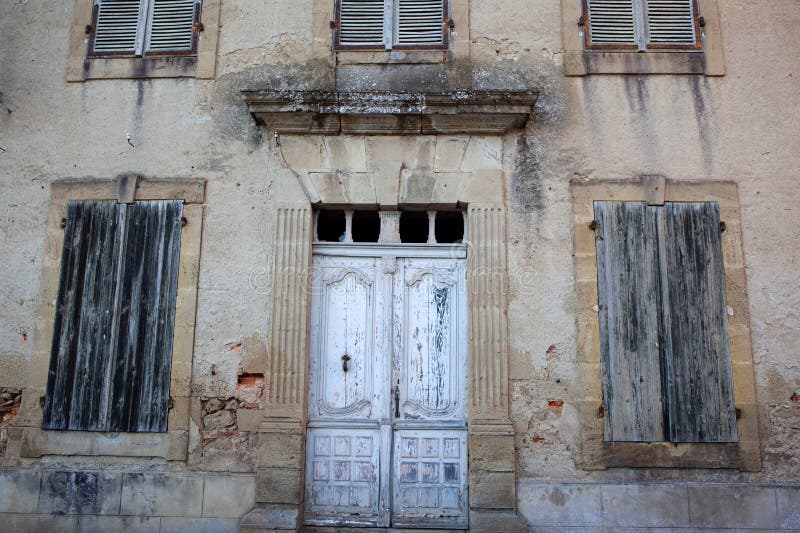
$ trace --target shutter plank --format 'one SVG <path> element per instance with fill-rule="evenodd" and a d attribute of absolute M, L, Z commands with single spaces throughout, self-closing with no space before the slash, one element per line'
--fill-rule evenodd
<path fill-rule="evenodd" d="M 99 0 L 93 48 L 94 53 L 111 53 L 128 52 L 132 54 L 138 53 L 139 36 L 141 35 L 143 16 L 143 0 Z"/>
<path fill-rule="evenodd" d="M 121 277 L 119 332 L 117 347 L 117 363 L 114 378 L 114 389 L 118 391 L 111 418 L 111 424 L 115 431 L 137 431 L 166 432 L 172 356 L 172 346 L 179 263 L 182 202 L 178 201 L 139 202 L 129 207 L 129 214 L 124 265 Z"/>
<path fill-rule="evenodd" d="M 384 46 L 384 29 L 385 7 L 384 0 L 341 0 L 339 17 L 339 44 L 343 46 Z"/>
<path fill-rule="evenodd" d="M 198 13 L 196 0 L 153 0 L 152 11 L 152 18 L 148 34 L 147 52 L 189 51 L 193 49 L 195 37 L 194 25 L 197 11 Z"/>
<path fill-rule="evenodd" d="M 693 0 L 646 0 L 646 16 L 648 28 L 648 45 L 667 46 L 687 46 L 696 44 L 696 33 Z"/>
<path fill-rule="evenodd" d="M 598 201 L 595 205 L 595 216 L 599 223 L 596 242 L 603 401 L 606 408 L 603 438 L 608 441 L 623 441 L 646 442 L 663 440 L 663 418 L 661 398 L 661 381 L 658 339 L 658 293 L 658 262 L 654 211 L 642 202 L 620 202 Z"/>
<path fill-rule="evenodd" d="M 397 17 L 397 44 L 404 45 L 429 45 L 444 44 L 444 0 L 398 0 Z"/>
<path fill-rule="evenodd" d="M 54 325 L 54 332 L 43 425 L 44 429 L 105 430 L 102 414 L 106 404 L 103 394 L 103 379 L 108 375 L 113 359 L 113 307 L 116 285 L 116 262 L 121 244 L 121 234 L 124 214 L 120 206 L 114 202 L 69 202 L 59 289 Z"/>
<path fill-rule="evenodd" d="M 586 0 L 588 8 L 589 36 L 590 45 L 611 46 L 631 46 L 636 45 L 635 22 L 633 0 Z"/>
<path fill-rule="evenodd" d="M 665 348 L 664 368 L 669 438 L 675 442 L 735 442 L 737 437 L 726 301 L 724 268 L 719 226 L 719 210 L 716 202 L 698 203 L 666 203 L 659 217 L 659 231 L 662 243 L 662 271 L 664 290 L 664 314 Z"/>

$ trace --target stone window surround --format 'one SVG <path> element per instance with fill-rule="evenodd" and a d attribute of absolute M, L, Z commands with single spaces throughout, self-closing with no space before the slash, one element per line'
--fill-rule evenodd
<path fill-rule="evenodd" d="M 585 470 L 600 470 L 619 467 L 662 468 L 727 468 L 745 471 L 761 471 L 758 416 L 743 249 L 737 183 L 724 181 L 704 182 L 675 181 L 656 176 L 645 176 L 638 180 L 606 181 L 575 179 L 571 182 L 574 224 L 574 252 L 576 272 L 579 380 L 577 401 L 581 424 L 582 448 L 578 457 L 578 465 Z M 726 292 L 728 306 L 735 403 L 742 416 L 737 421 L 739 442 L 735 443 L 681 443 L 661 442 L 649 443 L 603 442 L 603 419 L 598 415 L 602 402 L 600 352 L 595 234 L 589 226 L 594 217 L 594 200 L 644 201 L 656 206 L 668 202 L 711 201 L 719 203 L 721 221 L 725 223 L 725 230 L 721 235 L 724 259 Z"/>
<path fill-rule="evenodd" d="M 94 0 L 75 0 L 70 36 L 66 78 L 70 81 L 83 81 L 91 79 L 134 79 L 191 77 L 201 79 L 213 79 L 215 75 L 221 0 L 203 0 L 201 10 L 201 23 L 204 31 L 198 32 L 197 54 L 192 56 L 100 57 L 87 57 L 88 43 L 87 25 L 91 25 Z"/>
<path fill-rule="evenodd" d="M 721 76 L 725 74 L 725 70 L 722 46 L 718 0 L 696 0 L 699 13 L 705 20 L 705 25 L 702 29 L 702 51 L 687 50 L 677 51 L 650 51 L 641 53 L 634 51 L 587 50 L 578 22 L 583 15 L 583 0 L 561 0 L 562 12 L 562 32 L 565 72 L 566 76 L 583 76 L 591 74 L 704 74 L 708 76 Z"/>
<path fill-rule="evenodd" d="M 313 17 L 313 32 L 314 46 L 321 55 L 333 53 L 335 65 L 382 64 L 440 64 L 468 59 L 470 54 L 469 0 L 449 0 L 449 18 L 454 25 L 450 30 L 448 50 L 419 50 L 409 49 L 385 51 L 377 50 L 356 50 L 336 49 L 331 25 L 336 19 L 334 0 L 314 0 Z"/>
<path fill-rule="evenodd" d="M 151 180 L 128 175 L 114 180 L 57 180 L 52 185 L 47 224 L 32 358 L 27 386 L 23 391 L 22 407 L 10 434 L 11 439 L 17 439 L 18 452 L 21 457 L 40 457 L 48 454 L 94 456 L 160 457 L 169 460 L 187 460 L 192 364 L 205 182 L 197 179 Z M 168 431 L 164 433 L 121 433 L 41 430 L 43 410 L 39 400 L 45 393 L 47 382 L 64 235 L 61 223 L 66 216 L 67 205 L 70 200 L 115 200 L 126 203 L 143 200 L 183 200 L 186 225 L 182 228 L 170 391 L 173 404 L 168 417 Z M 9 441 L 9 451 L 14 447 Z"/>

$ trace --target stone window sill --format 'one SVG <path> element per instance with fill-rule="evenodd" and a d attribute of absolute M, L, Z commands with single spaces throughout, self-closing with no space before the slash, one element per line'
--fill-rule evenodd
<path fill-rule="evenodd" d="M 614 51 L 581 50 L 565 52 L 564 60 L 566 75 L 571 76 L 582 76 L 592 74 L 704 74 L 706 69 L 704 54 L 700 51 L 650 52 L 641 53 L 633 51 Z"/>
<path fill-rule="evenodd" d="M 342 65 L 375 64 L 440 64 L 445 62 L 447 57 L 447 50 L 375 50 L 371 51 L 355 50 L 339 50 L 336 52 L 337 64 Z"/>
<path fill-rule="evenodd" d="M 84 60 L 81 79 L 85 80 L 94 79 L 135 79 L 196 77 L 197 65 L 197 56 L 161 56 L 159 57 L 106 57 L 88 58 Z"/>

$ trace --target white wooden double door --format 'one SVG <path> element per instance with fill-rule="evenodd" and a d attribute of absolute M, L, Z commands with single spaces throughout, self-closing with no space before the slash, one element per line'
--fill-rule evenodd
<path fill-rule="evenodd" d="M 305 493 L 305 522 L 309 525 L 338 525 L 371 527 L 466 528 L 468 524 L 466 398 L 466 267 L 463 249 L 420 248 L 417 252 L 407 247 L 354 247 L 358 256 L 344 255 L 335 246 L 315 247 L 313 281 Z"/>

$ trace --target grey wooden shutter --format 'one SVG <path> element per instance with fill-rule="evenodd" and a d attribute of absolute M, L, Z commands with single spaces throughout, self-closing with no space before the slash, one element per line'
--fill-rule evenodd
<path fill-rule="evenodd" d="M 663 314 L 665 349 L 664 363 L 669 439 L 676 442 L 735 442 L 737 437 L 725 288 L 725 279 L 720 232 L 718 203 L 666 203 L 659 214 L 659 227 L 662 242 L 661 247 L 662 280 L 664 297 Z"/>
<path fill-rule="evenodd" d="M 136 55 L 141 54 L 141 47 L 145 15 L 144 11 L 146 6 L 144 0 L 95 0 L 96 17 L 94 22 L 92 51 L 93 55 L 114 55 L 125 54 Z"/>
<path fill-rule="evenodd" d="M 646 18 L 648 30 L 648 37 L 647 42 L 648 46 L 664 47 L 696 45 L 695 9 L 692 0 L 646 0 Z"/>
<path fill-rule="evenodd" d="M 633 46 L 637 45 L 636 30 L 636 22 L 635 18 L 633 0 L 586 0 L 587 5 L 586 15 L 588 19 L 588 41 L 589 45 L 606 46 Z"/>
<path fill-rule="evenodd" d="M 659 317 L 658 302 L 659 282 L 655 212 L 644 203 L 597 201 L 595 205 L 595 217 L 600 223 L 596 240 L 601 356 L 603 401 L 606 408 L 604 424 L 604 439 L 610 441 L 663 441 L 663 424 L 659 343 Z"/>
<path fill-rule="evenodd" d="M 108 406 L 108 399 L 104 394 L 102 383 L 110 371 L 113 359 L 113 334 L 115 289 L 119 254 L 122 247 L 124 207 L 114 202 L 69 202 L 62 257 L 59 292 L 56 307 L 53 338 L 43 422 L 43 429 L 104 430 L 101 419 Z"/>
<path fill-rule="evenodd" d="M 401 45 L 435 45 L 444 43 L 445 28 L 444 11 L 444 0 L 397 0 L 397 30 L 395 43 Z"/>
<path fill-rule="evenodd" d="M 70 429 L 104 431 L 166 431 L 180 242 L 182 203 L 178 201 L 157 201 L 123 205 L 112 202 L 72 202 L 69 206 L 43 426 L 47 429 Z"/>
<path fill-rule="evenodd" d="M 150 13 L 150 22 L 147 37 L 147 52 L 153 53 L 160 52 L 171 52 L 190 51 L 194 49 L 196 32 L 196 18 L 199 14 L 199 2 L 195 0 L 151 0 Z"/>
<path fill-rule="evenodd" d="M 369 47 L 382 47 L 386 44 L 384 31 L 386 10 L 384 0 L 340 0 L 338 42 L 340 46 Z"/>

